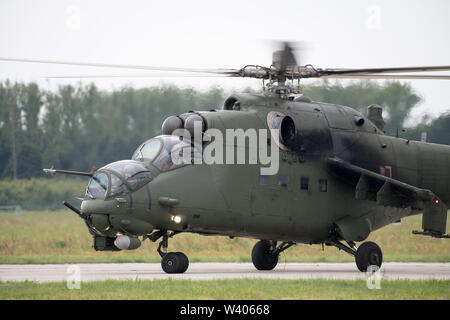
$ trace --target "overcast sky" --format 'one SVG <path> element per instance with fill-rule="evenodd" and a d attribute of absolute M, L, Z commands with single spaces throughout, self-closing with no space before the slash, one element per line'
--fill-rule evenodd
<path fill-rule="evenodd" d="M 239 68 L 247 64 L 270 65 L 273 46 L 269 40 L 307 41 L 308 51 L 301 55 L 301 64 L 309 63 L 321 68 L 344 67 L 382 67 L 399 66 L 450 65 L 450 0 L 406 1 L 351 0 L 331 1 L 242 1 L 227 0 L 223 1 L 130 1 L 50 1 L 0 0 L 0 56 L 5 57 L 161 66 L 210 68 Z M 80 80 L 44 79 L 49 76 L 72 75 L 148 75 L 144 71 L 53 65 L 35 65 L 24 63 L 0 62 L 0 80 L 37 81 L 46 88 L 54 88 L 63 83 L 75 83 Z M 111 79 L 89 79 L 82 82 L 94 81 L 100 88 L 109 90 L 126 85 L 141 87 L 167 83 L 204 89 L 217 85 L 227 90 L 260 86 L 260 81 L 252 79 L 190 78 L 115 78 Z M 425 112 L 435 115 L 450 110 L 450 80 L 407 80 L 425 100 L 413 114 L 416 118 Z"/>

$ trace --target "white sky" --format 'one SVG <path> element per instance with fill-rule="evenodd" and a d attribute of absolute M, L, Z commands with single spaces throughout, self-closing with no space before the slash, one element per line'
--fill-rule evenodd
<path fill-rule="evenodd" d="M 399 66 L 450 65 L 450 0 L 384 1 L 377 0 L 261 1 L 198 1 L 192 0 L 186 1 L 102 1 L 58 0 L 50 1 L 0 0 L 0 56 L 5 57 L 161 66 L 211 68 L 240 68 L 247 64 L 270 65 L 273 46 L 268 39 L 304 41 L 308 42 L 308 52 L 303 54 L 301 64 L 310 63 L 319 68 L 347 67 L 382 67 Z M 0 80 L 37 81 L 44 87 L 53 88 L 60 84 L 75 83 L 80 80 L 44 79 L 48 76 L 69 75 L 143 75 L 150 73 L 144 71 L 53 65 L 35 65 L 26 63 L 0 62 Z M 94 82 L 102 89 L 109 90 L 127 85 L 142 87 L 166 83 L 203 89 L 218 85 L 227 90 L 260 86 L 260 81 L 251 79 L 195 78 L 116 78 L 112 79 L 87 79 L 82 82 Z M 413 115 L 416 119 L 425 112 L 435 115 L 450 110 L 450 80 L 407 80 L 425 100 Z"/>

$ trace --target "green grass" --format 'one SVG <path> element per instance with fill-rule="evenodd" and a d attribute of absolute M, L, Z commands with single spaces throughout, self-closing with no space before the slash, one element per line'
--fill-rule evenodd
<path fill-rule="evenodd" d="M 380 289 L 368 290 L 365 280 L 334 280 L 306 279 L 296 280 L 262 279 L 216 280 L 200 281 L 167 279 L 169 280 L 140 280 L 83 282 L 79 290 L 68 290 L 65 282 L 44 283 L 26 282 L 8 282 L 0 283 L 0 299 L 84 299 L 159 299 L 163 300 L 218 299 L 227 299 L 236 300 L 247 299 L 270 300 L 289 299 L 384 299 L 391 300 L 414 299 L 450 299 L 450 280 L 382 280 Z"/>
<path fill-rule="evenodd" d="M 79 263 L 120 262 L 159 262 L 160 258 L 156 251 L 158 243 L 152 243 L 147 239 L 138 250 L 115 252 L 96 252 L 92 247 L 92 238 L 82 220 L 67 210 L 62 211 L 24 211 L 22 219 L 18 219 L 11 213 L 1 213 L 0 234 L 0 264 L 48 263 Z M 411 230 L 421 230 L 421 216 L 414 216 L 402 220 L 402 224 L 398 226 L 388 226 L 372 233 L 367 240 L 373 241 L 379 244 L 383 251 L 385 261 L 450 262 L 450 248 L 448 239 L 441 239 L 412 235 Z M 239 238 L 231 239 L 224 237 L 208 237 L 192 234 L 186 234 L 182 233 L 169 240 L 169 251 L 181 251 L 187 254 L 191 262 L 250 262 L 252 248 L 256 240 Z M 354 261 L 351 256 L 333 247 L 325 247 L 323 252 L 320 245 L 297 245 L 284 252 L 279 261 L 296 262 L 349 262 Z"/>

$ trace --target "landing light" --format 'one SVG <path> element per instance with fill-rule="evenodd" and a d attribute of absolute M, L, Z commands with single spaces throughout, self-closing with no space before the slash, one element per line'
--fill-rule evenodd
<path fill-rule="evenodd" d="M 179 216 L 172 216 L 171 219 L 172 221 L 178 224 L 182 221 L 182 218 Z"/>

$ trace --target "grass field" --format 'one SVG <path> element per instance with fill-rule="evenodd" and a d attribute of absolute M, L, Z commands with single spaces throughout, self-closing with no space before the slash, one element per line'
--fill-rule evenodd
<path fill-rule="evenodd" d="M 159 262 L 160 258 L 156 251 L 158 243 L 153 243 L 146 240 L 139 249 L 130 251 L 112 252 L 97 252 L 93 249 L 91 236 L 82 220 L 67 210 L 61 211 L 24 211 L 22 218 L 17 218 L 11 213 L 1 212 L 0 235 L 0 264 L 43 263 L 137 262 Z M 421 216 L 405 218 L 400 226 L 388 226 L 372 233 L 368 239 L 379 244 L 383 251 L 385 261 L 450 262 L 450 248 L 448 239 L 438 239 L 412 235 L 410 230 L 421 230 Z M 231 239 L 224 237 L 208 237 L 191 234 L 179 234 L 169 241 L 169 251 L 181 251 L 187 254 L 191 262 L 215 262 L 219 261 L 240 262 L 250 262 L 252 247 L 256 240 L 239 238 Z M 294 262 L 335 262 L 354 261 L 351 256 L 333 247 L 325 247 L 323 252 L 320 245 L 298 245 L 287 250 L 280 256 L 280 261 Z"/>
<path fill-rule="evenodd" d="M 162 300 L 221 299 L 240 300 L 247 299 L 252 300 L 277 299 L 371 299 L 398 300 L 407 299 L 450 299 L 450 280 L 420 280 L 410 281 L 406 280 L 382 281 L 380 289 L 369 290 L 364 280 L 313 280 L 309 279 L 295 280 L 246 279 L 195 281 L 187 280 L 169 280 L 149 280 L 105 281 L 81 283 L 81 289 L 68 290 L 65 282 L 49 283 L 40 284 L 32 282 L 10 282 L 0 283 L 0 299 L 80 299 L 84 300 L 93 299 L 158 299 Z"/>

